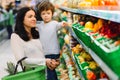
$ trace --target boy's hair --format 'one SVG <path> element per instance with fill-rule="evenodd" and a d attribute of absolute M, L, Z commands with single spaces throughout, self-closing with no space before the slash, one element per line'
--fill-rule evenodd
<path fill-rule="evenodd" d="M 40 15 L 42 11 L 47 10 L 51 10 L 53 15 L 54 11 L 54 7 L 52 3 L 48 1 L 44 1 L 42 2 L 38 5 L 38 9 L 40 13 Z"/>

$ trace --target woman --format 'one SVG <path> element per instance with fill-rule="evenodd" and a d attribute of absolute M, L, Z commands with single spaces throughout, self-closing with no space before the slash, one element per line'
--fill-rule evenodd
<path fill-rule="evenodd" d="M 40 40 L 39 39 L 39 35 L 38 30 L 37 32 L 35 25 L 36 27 L 36 16 L 35 12 L 32 8 L 28 7 L 24 7 L 20 9 L 17 14 L 16 20 L 15 29 L 14 33 L 12 33 L 11 38 L 11 47 L 15 56 L 15 57 L 17 60 L 17 61 L 23 58 L 23 57 L 27 57 L 23 62 L 24 66 L 29 67 L 34 67 L 42 65 L 45 65 L 45 63 L 47 64 L 51 64 L 51 60 L 46 58 L 47 59 L 45 59 L 41 44 Z"/>

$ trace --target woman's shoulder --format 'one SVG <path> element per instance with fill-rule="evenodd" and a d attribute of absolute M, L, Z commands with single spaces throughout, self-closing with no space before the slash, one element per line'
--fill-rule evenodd
<path fill-rule="evenodd" d="M 20 38 L 18 34 L 14 33 L 12 33 L 10 41 L 11 41 L 11 44 L 17 44 L 15 43 L 19 44 L 20 43 L 21 44 L 22 39 Z"/>
<path fill-rule="evenodd" d="M 11 38 L 12 39 L 20 39 L 19 35 L 15 33 L 12 33 Z"/>
<path fill-rule="evenodd" d="M 14 33 L 12 33 L 11 37 L 14 36 L 18 36 L 18 34 Z"/>

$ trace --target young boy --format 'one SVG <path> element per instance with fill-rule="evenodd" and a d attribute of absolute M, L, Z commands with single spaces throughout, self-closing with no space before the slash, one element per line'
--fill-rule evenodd
<path fill-rule="evenodd" d="M 55 70 L 55 69 L 59 64 L 59 58 L 60 54 L 59 53 L 60 51 L 58 42 L 57 37 L 57 33 L 58 29 L 62 28 L 63 27 L 67 26 L 69 25 L 65 22 L 59 22 L 52 20 L 52 19 L 54 12 L 54 6 L 48 1 L 43 1 L 45 2 L 41 2 L 38 6 L 39 12 L 41 17 L 43 21 L 42 21 L 37 25 L 39 32 L 40 36 L 40 40 L 42 44 L 45 55 L 46 58 L 50 58 L 52 60 L 48 63 L 47 64 L 47 80 L 58 80 L 57 77 Z"/>

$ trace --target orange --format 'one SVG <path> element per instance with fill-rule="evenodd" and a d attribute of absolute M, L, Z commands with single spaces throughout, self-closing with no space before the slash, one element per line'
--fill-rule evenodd
<path fill-rule="evenodd" d="M 97 24 L 98 22 L 99 29 L 103 26 L 103 22 L 105 22 L 101 19 L 98 19 Z"/>
<path fill-rule="evenodd" d="M 99 6 L 104 6 L 105 4 L 104 0 L 99 0 L 98 3 Z"/>
<path fill-rule="evenodd" d="M 106 6 L 107 5 L 114 5 L 114 6 L 118 5 L 117 0 L 104 0 Z"/>
<path fill-rule="evenodd" d="M 94 26 L 93 30 L 92 28 L 93 32 L 97 32 L 99 29 L 98 23 L 95 23 Z"/>
<path fill-rule="evenodd" d="M 110 5 L 114 5 L 114 6 L 118 5 L 118 4 L 116 0 L 110 0 Z"/>
<path fill-rule="evenodd" d="M 98 0 L 93 0 L 92 2 L 92 6 L 98 6 Z"/>

